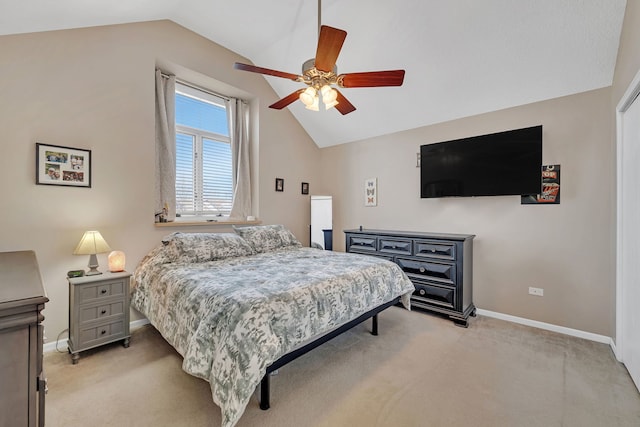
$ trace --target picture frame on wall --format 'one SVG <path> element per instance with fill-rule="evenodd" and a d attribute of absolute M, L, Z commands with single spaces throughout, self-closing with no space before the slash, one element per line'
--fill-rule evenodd
<path fill-rule="evenodd" d="M 275 191 L 278 192 L 283 192 L 284 190 L 284 179 L 280 178 L 276 178 L 275 181 Z"/>
<path fill-rule="evenodd" d="M 50 185 L 91 188 L 91 150 L 80 149 L 70 147 L 36 143 L 36 184 L 41 185 Z"/>
<path fill-rule="evenodd" d="M 364 190 L 365 206 L 369 207 L 373 207 L 377 206 L 377 178 L 369 178 L 365 180 Z"/>
<path fill-rule="evenodd" d="M 303 182 L 301 184 L 301 194 L 306 195 L 310 194 L 309 193 L 309 183 Z"/>
<path fill-rule="evenodd" d="M 533 195 L 525 195 L 521 196 L 521 204 L 526 205 L 555 205 L 560 204 L 560 178 L 561 164 L 555 164 L 553 165 L 543 165 L 541 172 L 541 193 Z"/>

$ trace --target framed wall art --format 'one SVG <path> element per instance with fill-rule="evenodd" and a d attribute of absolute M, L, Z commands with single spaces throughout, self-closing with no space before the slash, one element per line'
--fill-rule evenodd
<path fill-rule="evenodd" d="M 365 180 L 365 189 L 364 187 L 365 192 L 364 197 L 365 195 L 365 206 L 372 207 L 377 205 L 377 178 L 370 178 Z"/>
<path fill-rule="evenodd" d="M 51 185 L 81 187 L 91 188 L 91 151 L 82 149 L 36 143 L 36 184 L 41 185 Z"/>
<path fill-rule="evenodd" d="M 283 192 L 284 190 L 284 179 L 280 178 L 276 178 L 275 181 L 275 191 L 279 192 Z"/>
<path fill-rule="evenodd" d="M 560 204 L 560 172 L 561 168 L 559 164 L 554 165 L 546 165 L 542 166 L 542 172 L 541 193 L 536 195 L 525 195 L 521 196 L 521 204 Z"/>

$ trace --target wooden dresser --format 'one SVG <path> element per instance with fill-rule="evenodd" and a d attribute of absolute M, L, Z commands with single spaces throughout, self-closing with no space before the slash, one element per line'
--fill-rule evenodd
<path fill-rule="evenodd" d="M 473 235 L 395 231 L 385 230 L 361 229 L 363 230 L 345 230 L 346 238 L 346 251 L 382 257 L 393 261 L 401 267 L 413 283 L 416 289 L 411 298 L 412 307 L 433 311 L 447 315 L 456 325 L 467 327 L 469 315 L 474 316 L 476 309 L 473 303 L 472 282 Z"/>
<path fill-rule="evenodd" d="M 46 381 L 43 374 L 43 329 L 42 322 L 44 318 L 41 313 L 48 299 L 44 289 L 35 253 L 32 251 L 0 252 L 0 426 L 44 426 L 44 410 Z"/>

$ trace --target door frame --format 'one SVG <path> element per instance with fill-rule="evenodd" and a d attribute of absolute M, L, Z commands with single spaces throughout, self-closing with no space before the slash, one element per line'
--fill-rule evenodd
<path fill-rule="evenodd" d="M 617 360 L 624 363 L 623 353 L 624 345 L 624 323 L 623 321 L 625 313 L 623 301 L 623 297 L 625 290 L 622 281 L 622 271 L 623 267 L 622 258 L 622 237 L 625 231 L 625 225 L 623 221 L 622 202 L 622 191 L 624 187 L 622 168 L 622 160 L 624 140 L 622 136 L 623 116 L 636 99 L 640 93 L 640 70 L 639 70 L 623 95 L 616 108 L 616 149 L 617 153 L 616 162 L 617 175 L 616 182 L 616 258 L 616 341 L 613 349 Z"/>

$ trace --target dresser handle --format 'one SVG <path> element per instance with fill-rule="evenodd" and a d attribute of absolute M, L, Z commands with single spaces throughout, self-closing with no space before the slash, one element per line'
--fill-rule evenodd
<path fill-rule="evenodd" d="M 435 247 L 434 249 L 431 249 L 432 254 L 433 253 L 437 252 L 436 251 Z"/>
<path fill-rule="evenodd" d="M 106 334 L 106 330 L 102 330 L 101 333 L 102 335 Z"/>
<path fill-rule="evenodd" d="M 106 289 L 102 289 L 101 292 L 101 294 L 106 294 L 107 292 L 107 290 Z"/>
<path fill-rule="evenodd" d="M 103 315 L 106 314 L 106 310 L 101 310 L 101 314 Z"/>
<path fill-rule="evenodd" d="M 426 293 L 424 289 L 420 289 L 419 291 L 420 295 L 424 296 Z"/>
<path fill-rule="evenodd" d="M 419 271 L 422 273 L 424 273 L 426 271 L 424 267 L 420 267 Z"/>

